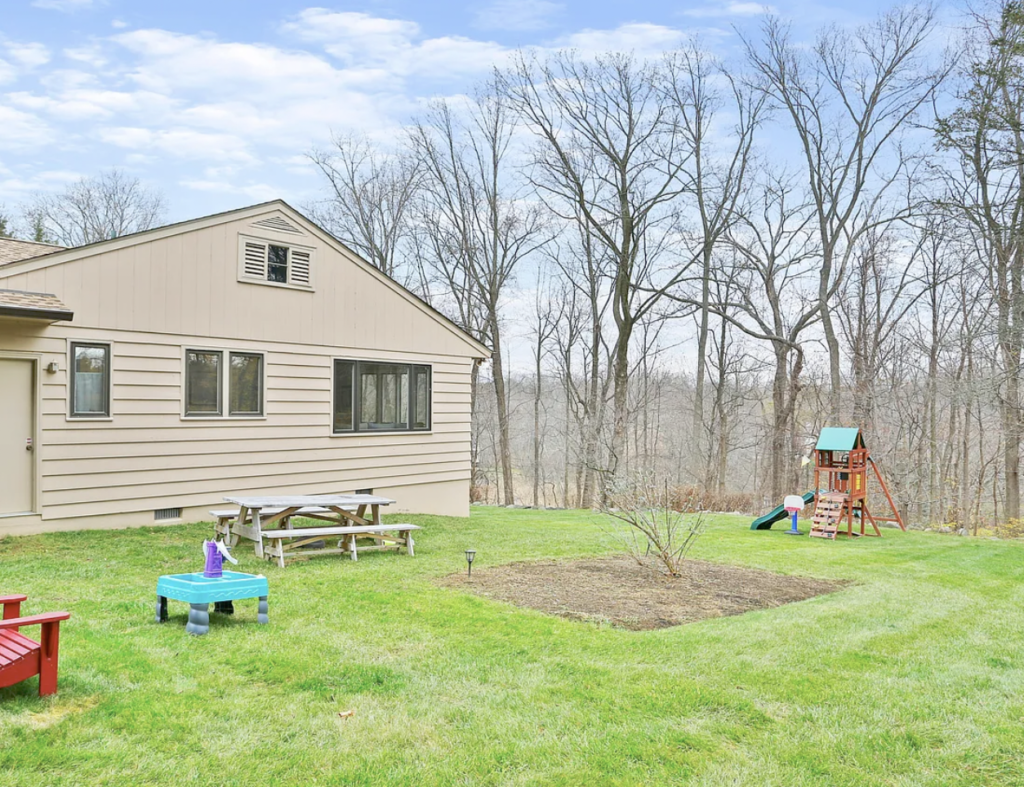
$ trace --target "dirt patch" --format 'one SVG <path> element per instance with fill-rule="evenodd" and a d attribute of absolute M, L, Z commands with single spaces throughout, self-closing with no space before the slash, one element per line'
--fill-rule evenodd
<path fill-rule="evenodd" d="M 447 576 L 439 581 L 443 586 L 463 589 L 480 595 L 572 619 L 601 621 L 632 630 L 650 630 L 777 606 L 836 591 L 850 583 L 775 574 L 771 572 L 693 560 L 686 561 L 682 576 L 673 578 L 659 572 L 653 564 L 642 566 L 628 556 L 588 559 L 568 563 L 551 561 L 516 563 L 474 570 L 471 580 L 463 574 Z"/>

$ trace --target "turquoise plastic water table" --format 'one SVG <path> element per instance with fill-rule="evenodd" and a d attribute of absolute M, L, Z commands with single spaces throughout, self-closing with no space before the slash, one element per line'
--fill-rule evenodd
<path fill-rule="evenodd" d="M 209 632 L 209 603 L 215 603 L 214 611 L 225 614 L 234 614 L 233 600 L 258 598 L 258 623 L 268 624 L 268 582 L 265 576 L 224 570 L 222 576 L 213 578 L 204 576 L 203 572 L 159 576 L 157 584 L 156 622 L 160 623 L 168 619 L 167 600 L 172 599 L 188 603 L 190 607 L 186 631 L 194 635 L 203 635 Z"/>

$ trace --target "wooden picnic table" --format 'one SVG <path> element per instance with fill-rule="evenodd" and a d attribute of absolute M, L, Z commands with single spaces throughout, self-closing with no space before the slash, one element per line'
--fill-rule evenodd
<path fill-rule="evenodd" d="M 373 549 L 387 549 L 404 547 L 413 555 L 413 543 L 410 531 L 419 528 L 414 525 L 386 525 L 380 522 L 380 507 L 394 504 L 394 500 L 370 494 L 339 494 L 337 495 L 229 496 L 224 499 L 239 506 L 239 512 L 211 512 L 220 515 L 217 529 L 233 546 L 241 537 L 254 541 L 257 556 L 276 558 L 283 568 L 285 556 L 295 556 L 294 550 L 304 546 L 308 553 L 348 553 L 356 560 L 356 539 L 373 538 L 376 545 Z M 340 536 L 339 548 L 309 549 L 314 545 L 330 536 Z M 318 523 L 312 527 L 292 529 L 291 520 L 295 515 Z M 392 532 L 405 535 L 392 536 Z M 265 550 L 264 541 L 270 544 Z"/>

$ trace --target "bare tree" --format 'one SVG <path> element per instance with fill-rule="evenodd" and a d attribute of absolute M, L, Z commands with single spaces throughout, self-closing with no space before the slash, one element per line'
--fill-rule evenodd
<path fill-rule="evenodd" d="M 413 143 L 423 171 L 423 187 L 433 218 L 440 223 L 438 235 L 451 259 L 464 273 L 472 296 L 479 304 L 483 320 L 484 334 L 492 350 L 491 364 L 499 427 L 498 443 L 505 504 L 515 503 L 502 327 L 501 305 L 520 263 L 546 242 L 546 231 L 538 208 L 519 200 L 521 188 L 510 165 L 510 149 L 517 122 L 504 97 L 488 84 L 460 112 L 449 102 L 436 102 L 428 113 L 412 130 Z"/>
<path fill-rule="evenodd" d="M 580 437 L 580 448 L 577 465 L 580 481 L 577 502 L 583 509 L 594 506 L 601 469 L 600 448 L 611 376 L 606 373 L 608 350 L 605 335 L 605 324 L 612 296 L 609 255 L 606 248 L 596 240 L 583 220 L 566 221 L 564 230 L 546 249 L 546 255 L 557 269 L 566 284 L 565 308 L 562 313 L 562 326 L 554 335 L 560 372 L 566 399 L 567 412 L 572 415 Z"/>
<path fill-rule="evenodd" d="M 612 314 L 616 330 L 612 359 L 613 399 L 613 427 L 608 471 L 613 475 L 625 458 L 629 410 L 628 403 L 630 352 L 635 327 L 686 274 L 687 266 L 667 262 L 676 215 L 673 204 L 683 187 L 678 175 L 692 154 L 683 142 L 674 110 L 662 100 L 661 74 L 656 64 L 640 62 L 630 55 L 608 54 L 585 60 L 572 52 L 559 52 L 543 62 L 522 52 L 503 76 L 502 89 L 538 139 L 531 179 L 548 208 L 563 220 L 583 222 L 586 233 L 608 253 Z"/>
<path fill-rule="evenodd" d="M 903 319 L 926 290 L 921 284 L 922 272 L 919 268 L 928 237 L 920 233 L 917 238 L 898 237 L 893 224 L 885 224 L 871 229 L 862 234 L 851 256 L 850 269 L 840 289 L 836 311 L 841 330 L 849 347 L 852 372 L 853 421 L 872 431 L 874 426 L 875 404 L 875 387 L 887 357 L 900 350 L 899 332 Z"/>
<path fill-rule="evenodd" d="M 84 245 L 150 229 L 158 224 L 164 213 L 164 199 L 160 193 L 143 185 L 140 180 L 115 168 L 91 178 L 83 178 L 67 186 L 64 191 L 56 194 L 40 193 L 32 199 L 25 210 L 26 220 L 33 229 L 34 239 L 51 241 L 69 247 Z"/>
<path fill-rule="evenodd" d="M 900 142 L 900 132 L 908 127 L 948 72 L 948 66 L 933 68 L 926 62 L 926 45 L 934 25 L 934 10 L 925 4 L 897 7 L 854 32 L 833 26 L 821 32 L 810 49 L 792 41 L 789 30 L 776 18 L 765 23 L 760 45 L 747 41 L 748 61 L 763 81 L 757 83 L 787 115 L 795 132 L 805 167 L 806 186 L 814 212 L 821 256 L 817 296 L 821 323 L 829 353 L 830 384 L 829 417 L 839 420 L 842 388 L 840 341 L 833 322 L 831 298 L 843 276 L 850 257 L 861 235 L 878 224 L 895 221 L 909 214 L 909 205 L 888 206 L 883 204 L 893 186 L 905 179 L 912 157 Z"/>
<path fill-rule="evenodd" d="M 324 175 L 331 190 L 331 198 L 312 206 L 313 217 L 388 276 L 408 283 L 411 271 L 403 270 L 405 258 L 403 244 L 410 235 L 410 213 L 419 177 L 419 167 L 415 156 L 402 149 L 390 154 L 380 150 L 364 137 L 335 135 L 331 149 L 313 150 L 308 156 Z"/>
<path fill-rule="evenodd" d="M 700 268 L 700 292 L 698 316 L 696 385 L 693 413 L 694 454 L 704 454 L 700 441 L 703 430 L 705 379 L 707 375 L 710 303 L 714 255 L 725 234 L 736 220 L 737 207 L 748 185 L 755 134 L 761 122 L 766 99 L 765 91 L 752 89 L 735 78 L 695 42 L 665 57 L 664 100 L 674 107 L 681 137 L 691 154 L 687 165 L 679 174 L 696 226 L 688 235 Z M 728 129 L 720 128 L 723 116 L 735 119 Z"/>
<path fill-rule="evenodd" d="M 987 273 L 987 285 L 996 307 L 1000 372 L 999 399 L 1003 440 L 1003 470 L 1005 481 L 1005 518 L 1020 519 L 1020 457 L 1024 416 L 1020 378 L 1024 347 L 1024 78 L 1024 7 L 1015 0 L 1004 0 L 986 12 L 973 14 L 974 32 L 963 69 L 958 109 L 936 125 L 939 143 L 956 156 L 946 175 L 947 193 L 942 202 L 962 225 L 978 235 L 982 248 L 981 260 Z"/>
<path fill-rule="evenodd" d="M 543 364 L 550 350 L 549 344 L 557 328 L 561 310 L 557 304 L 558 294 L 551 291 L 551 282 L 539 273 L 537 290 L 534 305 L 533 323 L 531 334 L 535 384 L 533 403 L 533 484 L 532 495 L 534 508 L 541 505 L 540 490 L 542 474 L 541 462 L 544 440 L 541 428 L 541 415 L 543 407 Z"/>
<path fill-rule="evenodd" d="M 741 220 L 729 233 L 730 244 L 736 255 L 725 273 L 736 281 L 729 293 L 731 300 L 715 307 L 720 316 L 731 321 L 747 334 L 770 345 L 774 363 L 771 383 L 772 415 L 770 446 L 770 493 L 772 499 L 780 499 L 786 489 L 794 489 L 797 484 L 795 455 L 800 451 L 795 416 L 803 384 L 801 377 L 805 362 L 804 333 L 820 319 L 820 310 L 811 285 L 818 248 L 807 228 L 813 217 L 808 205 L 800 199 L 790 178 L 765 170 L 757 191 L 746 203 Z"/>

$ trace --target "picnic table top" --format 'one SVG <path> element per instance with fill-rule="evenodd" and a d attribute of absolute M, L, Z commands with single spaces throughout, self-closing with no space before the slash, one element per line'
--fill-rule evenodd
<path fill-rule="evenodd" d="M 277 496 L 241 495 L 224 497 L 226 501 L 248 508 L 255 508 L 260 509 L 270 507 L 287 508 L 313 506 L 320 506 L 327 507 L 331 506 L 372 505 L 389 505 L 397 502 L 391 499 L 369 494 L 338 494 L 334 495 L 289 495 Z"/>

